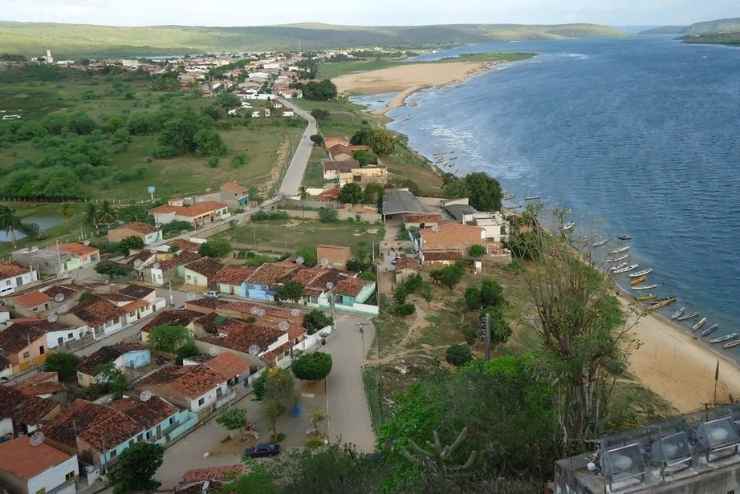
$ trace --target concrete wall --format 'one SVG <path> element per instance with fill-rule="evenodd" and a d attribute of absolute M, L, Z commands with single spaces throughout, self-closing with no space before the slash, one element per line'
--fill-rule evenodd
<path fill-rule="evenodd" d="M 24 273 L 18 276 L 7 278 L 0 280 L 0 295 L 4 296 L 14 293 L 17 288 L 34 282 L 38 280 L 38 273 L 34 270 L 27 273 Z"/>
<path fill-rule="evenodd" d="M 73 473 L 75 478 L 79 477 L 78 457 L 74 454 L 72 457 L 58 465 L 54 466 L 28 481 L 28 491 L 33 494 L 38 492 L 43 489 L 48 492 L 68 482 L 65 477 L 68 473 Z"/>

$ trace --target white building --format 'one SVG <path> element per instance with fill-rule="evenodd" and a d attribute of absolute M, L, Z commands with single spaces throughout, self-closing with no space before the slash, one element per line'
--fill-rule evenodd
<path fill-rule="evenodd" d="M 40 493 L 73 494 L 77 492 L 75 480 L 79 477 L 79 469 L 77 456 L 61 451 L 44 442 L 41 437 L 33 437 L 24 436 L 0 444 L 0 485 L 9 492 L 15 494 L 36 494 Z"/>
<path fill-rule="evenodd" d="M 31 268 L 27 268 L 19 264 L 12 262 L 7 263 L 0 263 L 0 296 L 5 296 L 14 293 L 16 289 L 39 280 L 37 271 Z"/>

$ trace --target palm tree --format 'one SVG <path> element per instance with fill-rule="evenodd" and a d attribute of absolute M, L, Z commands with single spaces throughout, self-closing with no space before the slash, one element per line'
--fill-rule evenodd
<path fill-rule="evenodd" d="M 10 235 L 14 249 L 16 246 L 16 232 L 25 228 L 20 219 L 16 214 L 14 209 L 4 206 L 0 206 L 0 230 L 6 232 Z"/>

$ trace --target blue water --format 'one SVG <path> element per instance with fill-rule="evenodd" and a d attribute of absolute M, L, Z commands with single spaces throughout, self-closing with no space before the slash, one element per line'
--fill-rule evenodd
<path fill-rule="evenodd" d="M 411 145 L 431 159 L 437 153 L 455 151 L 454 171 L 458 174 L 481 169 L 497 177 L 519 200 L 530 195 L 542 196 L 547 206 L 570 207 L 581 234 L 602 234 L 613 238 L 624 231 L 633 235 L 633 261 L 656 269 L 650 280 L 660 285 L 657 295 L 678 295 L 680 305 L 689 305 L 722 326 L 716 335 L 740 330 L 740 49 L 718 46 L 686 45 L 666 37 L 631 38 L 619 40 L 495 43 L 460 48 L 424 58 L 448 56 L 452 53 L 499 51 L 529 51 L 538 53 L 537 58 L 480 75 L 461 85 L 415 94 L 407 106 L 393 111 L 390 127 L 409 136 Z"/>

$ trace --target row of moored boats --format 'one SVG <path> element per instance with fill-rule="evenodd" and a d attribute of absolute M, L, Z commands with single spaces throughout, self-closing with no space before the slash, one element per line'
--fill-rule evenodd
<path fill-rule="evenodd" d="M 705 337 L 709 337 L 719 329 L 719 323 L 709 323 L 707 317 L 703 317 L 697 312 L 688 312 L 686 307 L 682 307 L 672 314 L 671 319 L 677 321 L 689 324 L 693 322 L 691 328 L 694 338 Z M 737 331 L 727 334 L 709 339 L 708 342 L 714 344 L 722 344 L 723 348 L 730 349 L 740 346 L 740 335 Z"/>

